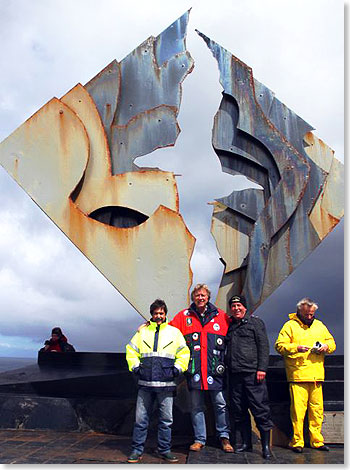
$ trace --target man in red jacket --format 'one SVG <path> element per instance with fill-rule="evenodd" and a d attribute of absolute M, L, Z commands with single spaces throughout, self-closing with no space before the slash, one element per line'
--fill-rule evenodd
<path fill-rule="evenodd" d="M 206 431 L 204 394 L 209 393 L 214 409 L 217 434 L 221 441 L 222 449 L 226 452 L 234 452 L 229 440 L 229 424 L 228 412 L 223 392 L 223 383 L 225 370 L 224 361 L 224 340 L 229 324 L 229 318 L 225 312 L 209 302 L 211 292 L 206 284 L 197 284 L 194 288 L 191 295 L 192 303 L 189 308 L 181 311 L 174 318 L 169 324 L 178 328 L 185 338 L 191 354 L 188 370 L 186 374 L 191 400 L 191 415 L 194 432 L 194 442 L 189 449 L 193 451 L 200 451 L 206 444 Z"/>

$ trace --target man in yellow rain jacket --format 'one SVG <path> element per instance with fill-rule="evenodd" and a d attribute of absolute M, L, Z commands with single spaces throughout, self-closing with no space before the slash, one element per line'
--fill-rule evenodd
<path fill-rule="evenodd" d="M 293 429 L 293 437 L 290 443 L 290 447 L 294 452 L 301 453 L 304 447 L 303 425 L 306 412 L 308 410 L 310 442 L 312 448 L 323 451 L 329 451 L 329 447 L 325 446 L 321 431 L 323 419 L 323 404 L 322 383 L 324 379 L 324 360 L 325 354 L 329 354 L 335 351 L 336 347 L 334 339 L 324 324 L 313 316 L 318 307 L 310 298 L 304 298 L 297 303 L 297 312 L 289 315 L 290 320 L 285 323 L 280 332 L 274 347 L 284 358 L 291 399 L 291 418 Z"/>
<path fill-rule="evenodd" d="M 138 330 L 126 347 L 126 354 L 129 370 L 133 372 L 137 378 L 139 387 L 136 406 L 136 419 L 133 433 L 132 452 L 128 459 L 128 463 L 136 463 L 141 460 L 147 435 L 148 426 L 153 410 L 153 402 L 157 402 L 159 411 L 158 434 L 158 451 L 161 457 L 169 463 L 175 463 L 179 460 L 171 452 L 171 428 L 173 420 L 173 400 L 176 390 L 175 377 L 187 370 L 190 356 L 190 351 L 182 334 L 179 329 L 168 324 L 166 317 L 167 313 L 167 306 L 163 300 L 157 299 L 150 305 L 151 321 L 142 328 Z"/>

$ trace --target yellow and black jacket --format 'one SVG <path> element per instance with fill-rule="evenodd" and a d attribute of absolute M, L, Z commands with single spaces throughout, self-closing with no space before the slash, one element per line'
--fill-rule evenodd
<path fill-rule="evenodd" d="M 174 391 L 176 387 L 175 377 L 180 373 L 186 371 L 189 363 L 190 353 L 183 336 L 179 329 L 170 325 L 166 322 L 159 325 L 151 321 L 149 325 L 141 328 L 133 337 L 126 347 L 126 357 L 128 364 L 129 370 L 135 372 L 138 378 L 138 383 L 139 387 L 155 391 Z"/>

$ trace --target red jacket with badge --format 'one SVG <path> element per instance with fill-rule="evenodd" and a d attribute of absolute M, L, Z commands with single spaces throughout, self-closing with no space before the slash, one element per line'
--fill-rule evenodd
<path fill-rule="evenodd" d="M 224 364 L 224 350 L 225 346 L 224 339 L 228 329 L 229 323 L 229 317 L 223 310 L 219 309 L 212 304 L 208 302 L 206 314 L 203 318 L 196 311 L 194 303 L 187 309 L 180 311 L 169 324 L 178 328 L 182 333 L 190 350 L 191 354 L 189 365 L 186 373 L 189 389 L 216 390 L 222 390 L 225 367 Z"/>

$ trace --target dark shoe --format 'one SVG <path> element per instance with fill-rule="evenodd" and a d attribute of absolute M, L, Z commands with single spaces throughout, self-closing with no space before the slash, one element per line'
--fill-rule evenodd
<path fill-rule="evenodd" d="M 296 453 L 302 453 L 303 451 L 303 447 L 290 447 L 291 450 Z"/>
<path fill-rule="evenodd" d="M 245 422 L 240 425 L 240 433 L 242 438 L 242 442 L 239 446 L 235 447 L 234 453 L 249 452 L 253 452 L 251 427 L 250 420 L 249 422 Z"/>
<path fill-rule="evenodd" d="M 252 452 L 253 450 L 252 445 L 250 445 L 246 443 L 242 443 L 239 447 L 236 447 L 234 451 L 235 453 L 248 452 Z"/>
<path fill-rule="evenodd" d="M 132 452 L 128 458 L 127 461 L 129 463 L 137 463 L 141 461 L 142 459 L 142 454 L 140 454 L 136 452 Z"/>
<path fill-rule="evenodd" d="M 317 447 L 313 447 L 313 449 L 320 451 L 324 451 L 329 452 L 330 450 L 330 448 L 328 446 L 324 445 L 323 446 Z"/>
<path fill-rule="evenodd" d="M 195 442 L 190 446 L 189 450 L 191 451 L 195 451 L 197 452 L 201 450 L 205 445 L 201 443 L 197 442 Z"/>
<path fill-rule="evenodd" d="M 169 452 L 164 453 L 160 454 L 161 458 L 168 462 L 169 463 L 176 463 L 178 462 L 178 458 L 169 451 Z"/>
<path fill-rule="evenodd" d="M 227 453 L 233 453 L 234 451 L 234 450 L 228 438 L 221 438 L 221 446 L 223 451 Z"/>
<path fill-rule="evenodd" d="M 270 447 L 270 430 L 266 431 L 260 431 L 261 440 L 262 450 L 262 454 L 263 458 L 267 460 L 271 458 L 272 456 L 271 450 Z"/>

